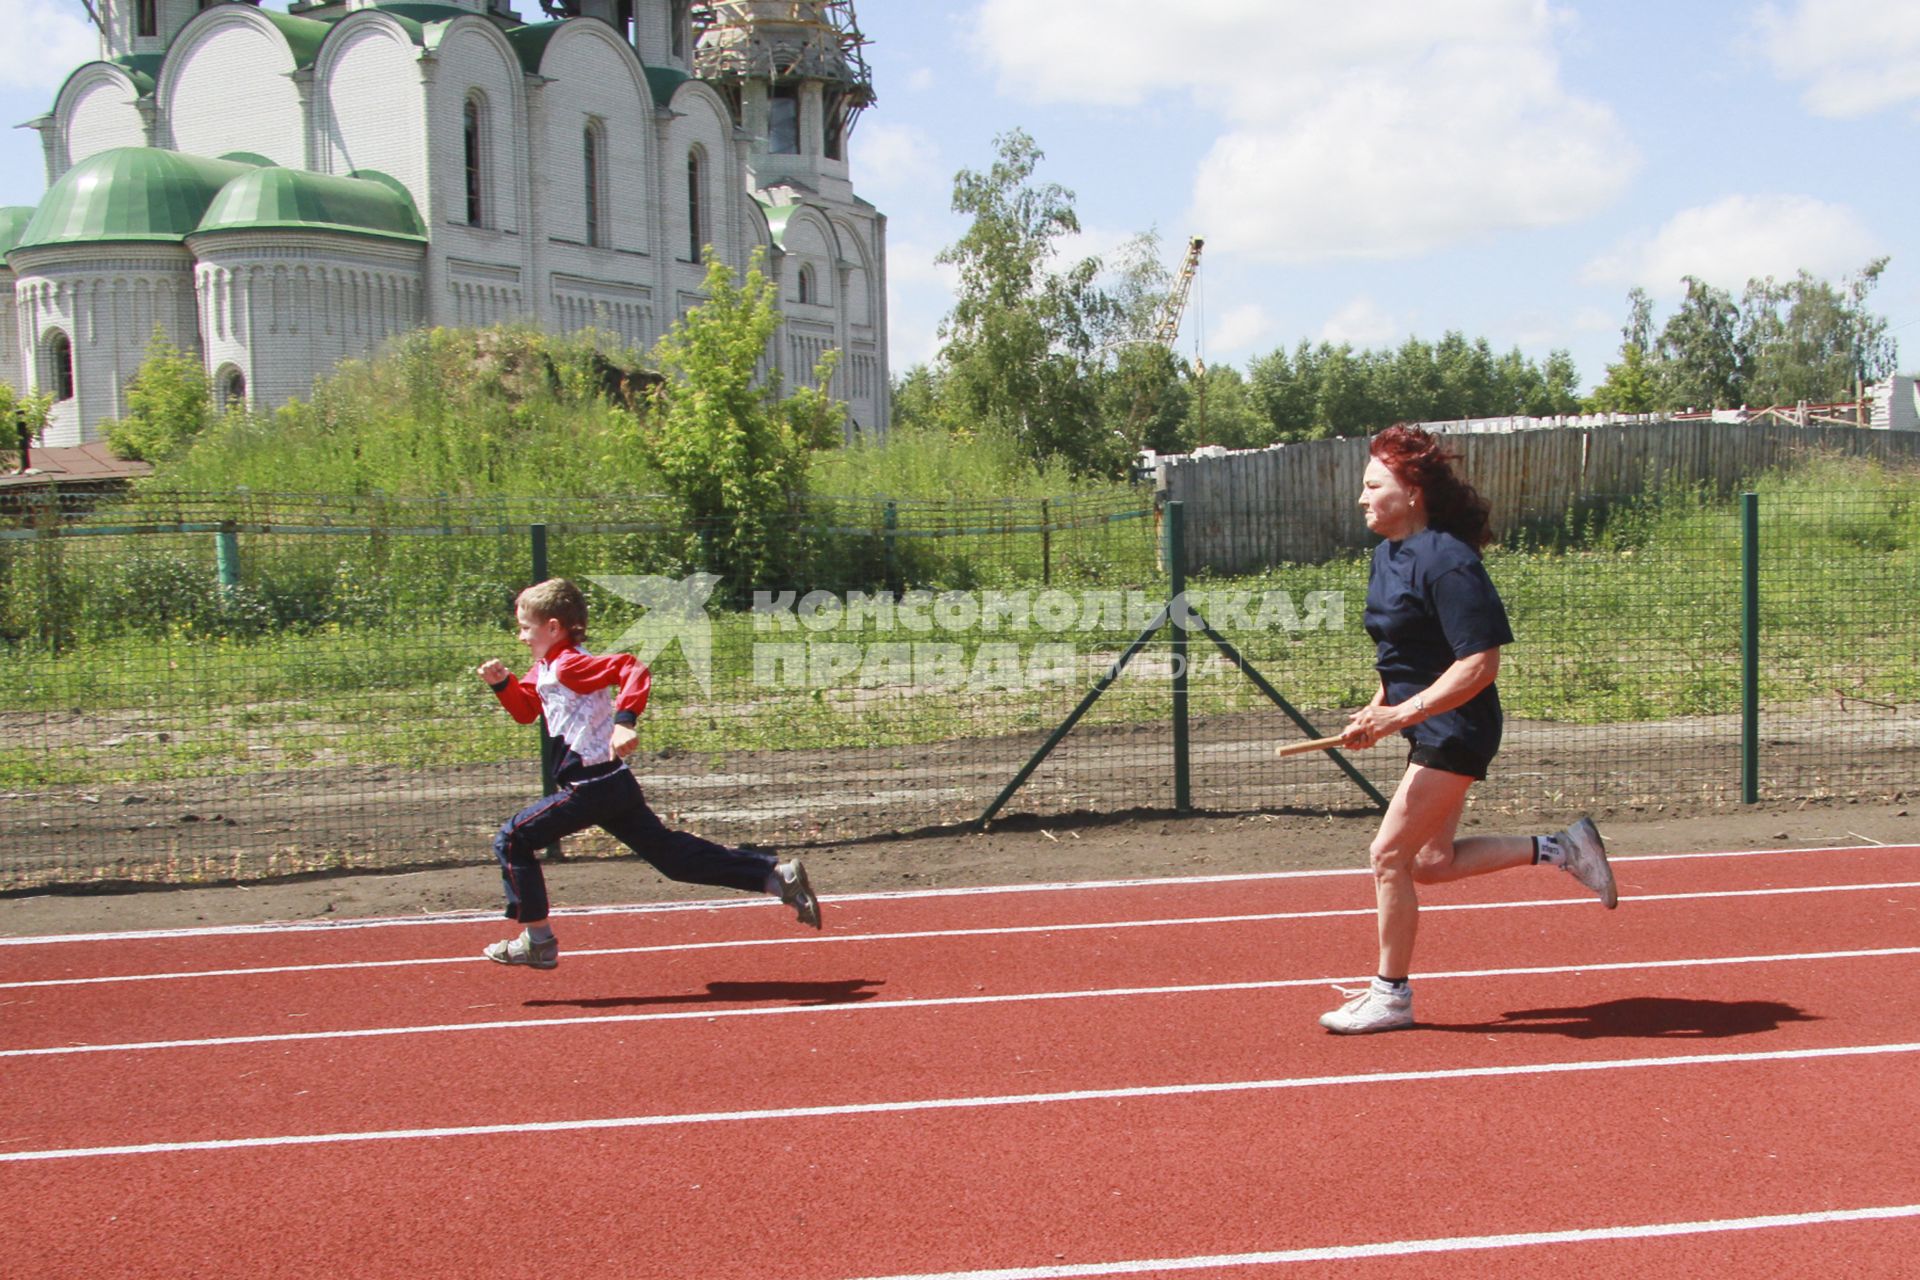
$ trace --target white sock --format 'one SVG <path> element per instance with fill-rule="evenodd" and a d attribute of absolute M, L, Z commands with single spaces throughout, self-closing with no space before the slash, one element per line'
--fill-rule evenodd
<path fill-rule="evenodd" d="M 1558 867 L 1564 867 L 1566 859 L 1565 851 L 1559 846 L 1557 834 L 1541 835 L 1533 837 L 1535 848 L 1534 864 Z"/>
<path fill-rule="evenodd" d="M 778 897 L 783 895 L 784 889 L 788 882 L 786 878 L 782 873 L 782 867 L 789 864 L 777 864 L 774 868 L 769 871 L 765 885 L 765 890 L 768 894 Z"/>

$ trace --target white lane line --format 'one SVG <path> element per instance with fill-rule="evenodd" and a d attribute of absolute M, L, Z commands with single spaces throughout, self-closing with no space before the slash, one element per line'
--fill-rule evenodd
<path fill-rule="evenodd" d="M 1501 1249 L 1677 1237 L 1893 1220 L 1920 1216 L 1920 1205 L 1897 1205 L 1721 1219 L 1489 1235 L 1421 1239 L 1219 1255 L 1081 1264 L 1061 1264 L 959 1272 L 911 1273 L 867 1280 L 1051 1280 L 1333 1261 L 1371 1259 Z"/>
<path fill-rule="evenodd" d="M 499 912 L 478 910 L 400 917 L 374 917 L 327 921 L 287 921 L 187 928 L 0 937 L 0 947 L 86 942 L 159 940 L 222 936 L 273 935 L 363 928 L 438 927 L 500 920 Z M 1368 872 L 1364 865 L 1356 867 L 1184 877 L 1150 877 L 1110 880 L 886 891 L 826 895 L 824 901 L 832 903 L 934 899 L 959 896 L 1006 895 L 1140 888 L 1164 888 L 1299 879 L 1365 876 Z M 1614 864 L 1835 853 L 1920 854 L 1920 845 L 1891 844 L 1626 855 L 1611 857 Z M 774 905 L 768 899 L 752 896 L 662 903 L 618 904 L 554 910 L 556 918 L 762 908 Z"/>
<path fill-rule="evenodd" d="M 1376 915 L 1374 907 L 1236 914 L 870 933 L 827 934 L 567 950 L 569 962 L 584 958 L 759 948 L 925 940 L 1334 919 Z M 122 983 L 328 972 L 441 965 L 482 963 L 485 958 L 477 954 L 326 963 L 159 972 L 0 982 L 0 990 L 83 986 Z M 1920 889 L 1920 881 L 1889 882 L 1637 895 L 1625 900 L 1637 904 L 1896 890 Z M 1426 905 L 1422 913 L 1511 910 L 1539 907 L 1598 907 L 1594 897 L 1585 897 Z"/>
<path fill-rule="evenodd" d="M 0 1050 L 0 1059 L 225 1047 L 473 1032 L 562 1028 L 730 1018 L 750 1018 L 1164 996 L 1177 996 L 1365 984 L 1366 975 L 1197 984 L 885 1000 L 847 1001 L 734 1008 L 703 1008 L 662 1012 L 485 1021 L 102 1044 L 75 1044 Z M 1920 955 L 1920 947 L 1895 948 L 1431 972 L 1417 974 L 1420 981 L 1516 977 L 1896 957 Z"/>
<path fill-rule="evenodd" d="M 1222 1082 L 1208 1082 L 1007 1095 L 988 1095 L 715 1112 L 644 1115 L 488 1125 L 344 1132 L 0 1152 L 0 1163 L 98 1157 L 330 1145 L 346 1143 L 420 1140 L 743 1123 L 1088 1102 L 1263 1092 L 1332 1087 L 1551 1075 L 1574 1073 L 1889 1056 L 1920 1052 L 1920 1043 L 1896 1043 L 1740 1053 L 1724 1053 L 1563 1062 Z"/>

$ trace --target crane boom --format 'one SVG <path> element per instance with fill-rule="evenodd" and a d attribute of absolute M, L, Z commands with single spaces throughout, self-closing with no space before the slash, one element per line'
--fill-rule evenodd
<path fill-rule="evenodd" d="M 1182 268 L 1167 298 L 1155 330 L 1154 340 L 1157 345 L 1170 350 L 1177 338 L 1193 279 L 1196 273 L 1204 241 L 1199 237 L 1191 237 Z"/>
<path fill-rule="evenodd" d="M 1154 346 L 1171 353 L 1178 334 L 1192 283 L 1197 271 L 1204 239 L 1191 236 L 1183 264 L 1166 298 L 1155 324 L 1151 341 Z M 1130 447 L 1138 447 L 1140 429 L 1155 397 L 1156 388 L 1148 384 L 1142 386 L 1135 400 L 1127 422 L 1124 437 Z"/>

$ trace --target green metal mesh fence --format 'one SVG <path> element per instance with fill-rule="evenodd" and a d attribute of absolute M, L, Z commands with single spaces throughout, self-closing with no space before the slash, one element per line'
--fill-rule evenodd
<path fill-rule="evenodd" d="M 656 673 L 634 768 L 666 821 L 719 838 L 785 844 L 866 837 L 978 820 L 1138 637 L 1169 594 L 1157 513 L 1143 493 L 1036 502 L 924 504 L 816 499 L 786 522 L 779 583 L 753 586 L 699 578 L 717 532 L 684 525 L 655 499 L 478 503 L 151 495 L 87 510 L 23 507 L 0 530 L 0 798 L 0 888 L 105 880 L 241 879 L 340 867 L 486 860 L 492 829 L 542 787 L 536 734 L 506 718 L 472 669 L 490 656 L 525 669 L 510 623 L 513 594 L 542 572 L 583 582 L 594 610 L 589 648 L 640 651 Z M 1507 741 L 1477 805 L 1558 813 L 1594 805 L 1729 805 L 1741 801 L 1741 523 L 1735 502 L 1674 491 L 1583 503 L 1579 520 L 1519 535 L 1487 556 L 1518 636 L 1502 667 Z M 1758 485 L 1761 625 L 1758 795 L 1764 800 L 1889 795 L 1913 785 L 1920 747 L 1920 483 L 1911 474 L 1858 469 L 1773 478 Z M 1334 733 L 1373 690 L 1363 554 L 1187 583 L 1195 611 L 1321 733 Z M 1000 810 L 1041 816 L 1177 807 L 1172 638 L 1161 628 Z M 1368 809 L 1369 796 L 1327 756 L 1273 757 L 1304 732 L 1200 633 L 1188 633 L 1190 804 L 1207 810 Z M 1388 744 L 1350 759 L 1381 793 L 1391 793 L 1405 755 Z M 586 835 L 567 844 L 568 857 L 616 852 Z"/>

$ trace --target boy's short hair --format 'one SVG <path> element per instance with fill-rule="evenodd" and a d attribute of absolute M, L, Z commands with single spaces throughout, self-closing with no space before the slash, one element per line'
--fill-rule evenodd
<path fill-rule="evenodd" d="M 554 577 L 521 591 L 516 601 L 517 608 L 523 608 L 536 618 L 557 620 L 566 628 L 575 643 L 583 642 L 586 634 L 588 606 L 583 592 L 570 580 Z"/>

